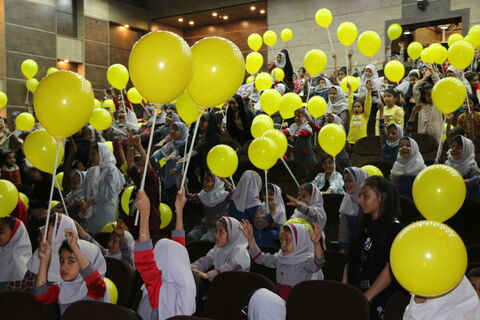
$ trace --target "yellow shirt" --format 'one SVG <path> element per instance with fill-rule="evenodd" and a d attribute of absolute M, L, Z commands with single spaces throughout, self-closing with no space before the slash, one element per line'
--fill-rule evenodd
<path fill-rule="evenodd" d="M 347 139 L 348 143 L 354 144 L 360 139 L 367 136 L 367 126 L 371 110 L 372 102 L 371 93 L 367 93 L 364 104 L 364 112 L 360 114 L 356 115 L 353 110 L 353 95 L 349 93 L 348 102 L 348 107 L 350 119 L 349 133 Z"/>
<path fill-rule="evenodd" d="M 385 106 L 384 109 L 384 114 L 383 119 L 384 117 L 385 125 L 386 127 L 390 125 L 391 124 L 396 124 L 403 128 L 404 126 L 404 110 L 403 108 L 396 105 L 392 107 L 389 107 Z M 375 133 L 377 136 L 380 135 L 379 129 L 379 125 L 380 113 L 381 112 L 377 111 Z"/>

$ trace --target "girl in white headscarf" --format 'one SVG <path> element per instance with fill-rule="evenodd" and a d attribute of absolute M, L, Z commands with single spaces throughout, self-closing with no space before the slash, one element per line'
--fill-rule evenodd
<path fill-rule="evenodd" d="M 26 265 L 32 254 L 32 250 L 30 240 L 26 229 L 24 225 L 20 220 L 13 217 L 0 218 L 0 293 L 5 288 L 8 283 L 22 280 L 27 270 L 27 266 Z"/>
<path fill-rule="evenodd" d="M 277 245 L 274 241 L 278 239 L 280 227 L 286 222 L 286 210 L 284 201 L 282 197 L 282 191 L 280 187 L 274 184 L 268 184 L 266 199 L 258 209 L 254 219 L 254 223 L 256 234 L 255 234 L 257 242 L 262 245 L 273 246 Z M 268 203 L 268 214 L 266 211 L 266 206 Z"/>
<path fill-rule="evenodd" d="M 116 166 L 116 161 L 114 156 L 106 144 L 99 143 L 91 147 L 90 152 L 90 160 L 93 166 L 88 169 L 82 188 L 84 192 L 84 199 L 80 203 L 81 210 L 85 218 L 88 218 L 88 232 L 94 234 L 99 233 L 103 227 L 109 222 L 116 221 L 118 214 L 118 210 L 119 194 L 125 182 L 124 177 Z"/>
<path fill-rule="evenodd" d="M 323 199 L 322 194 L 317 187 L 312 183 L 307 183 L 302 185 L 299 189 L 298 194 L 298 199 L 290 195 L 286 195 L 289 201 L 286 205 L 295 206 L 296 208 L 291 218 L 301 218 L 307 221 L 312 225 L 317 223 L 322 229 L 325 228 L 327 217 L 325 211 L 323 207 Z"/>
<path fill-rule="evenodd" d="M 381 118 L 380 123 L 380 133 L 382 148 L 382 160 L 394 162 L 398 154 L 399 147 L 400 141 L 403 136 L 403 129 L 400 125 L 394 124 L 388 125 L 385 129 L 385 124 Z"/>
<path fill-rule="evenodd" d="M 447 77 L 455 77 L 458 79 L 462 81 L 462 82 L 465 86 L 469 94 L 472 94 L 472 90 L 470 84 L 467 79 L 466 79 L 463 71 L 458 69 L 451 65 L 447 68 L 446 73 Z"/>
<path fill-rule="evenodd" d="M 238 220 L 247 219 L 252 223 L 256 212 L 261 203 L 259 195 L 262 188 L 262 181 L 258 173 L 252 170 L 247 170 L 242 175 L 232 195 L 231 200 L 228 205 L 228 215 Z"/>
<path fill-rule="evenodd" d="M 305 109 L 301 108 L 295 111 L 295 122 L 287 129 L 281 131 L 287 136 L 289 140 L 293 140 L 294 147 L 293 154 L 295 160 L 300 162 L 307 166 L 311 166 L 313 167 L 316 163 L 316 159 L 314 155 L 312 141 L 313 132 L 312 128 L 309 123 L 307 115 Z"/>
<path fill-rule="evenodd" d="M 276 294 L 265 288 L 261 288 L 256 291 L 250 298 L 247 309 L 248 320 L 281 320 L 285 319 L 286 315 L 286 309 L 285 300 L 284 300 Z"/>
<path fill-rule="evenodd" d="M 345 128 L 347 128 L 348 122 L 348 97 L 347 95 L 340 86 L 332 86 L 329 90 L 329 96 L 326 113 L 333 113 L 341 118 L 341 125 Z"/>
<path fill-rule="evenodd" d="M 379 77 L 377 69 L 374 64 L 368 64 L 365 68 L 360 81 L 360 85 L 358 91 L 359 96 L 363 98 L 367 93 L 367 82 L 368 80 L 372 81 L 373 87 L 372 99 L 374 104 L 379 103 L 377 92 L 381 92 L 381 86 L 383 82 L 383 77 Z"/>

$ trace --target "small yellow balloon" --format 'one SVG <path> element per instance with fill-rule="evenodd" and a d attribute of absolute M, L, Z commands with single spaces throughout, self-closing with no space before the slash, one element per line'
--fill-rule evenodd
<path fill-rule="evenodd" d="M 470 33 L 472 34 L 469 34 L 463 39 L 468 42 L 475 48 L 479 46 L 480 44 L 480 34 Z"/>
<path fill-rule="evenodd" d="M 107 109 L 112 111 L 115 110 L 115 104 L 113 100 L 114 99 L 105 99 L 102 104 L 103 108 Z"/>
<path fill-rule="evenodd" d="M 35 168 L 47 173 L 53 174 L 54 170 L 55 158 L 57 150 L 57 142 L 46 130 L 38 130 L 29 134 L 25 140 L 24 147 L 26 158 Z M 57 167 L 59 166 L 63 158 L 64 148 L 62 143 L 58 143 L 60 148 L 57 163 Z"/>
<path fill-rule="evenodd" d="M 421 53 L 421 60 L 426 63 L 430 63 L 431 64 L 435 62 L 435 57 L 430 47 L 427 47 L 423 49 Z"/>
<path fill-rule="evenodd" d="M 278 81 L 282 82 L 284 80 L 285 74 L 283 69 L 277 67 L 272 70 L 271 75 L 274 81 Z"/>
<path fill-rule="evenodd" d="M 327 104 L 324 98 L 320 96 L 315 96 L 311 98 L 310 98 L 307 104 L 307 109 L 310 114 L 316 119 L 320 117 L 325 114 L 327 108 Z"/>
<path fill-rule="evenodd" d="M 101 108 L 101 104 L 99 100 L 98 99 L 94 99 L 94 109 L 99 108 Z"/>
<path fill-rule="evenodd" d="M 429 53 L 431 57 L 431 59 L 435 62 L 438 60 L 440 60 L 444 51 L 442 50 L 445 49 L 441 44 L 437 43 L 434 43 L 429 46 Z"/>
<path fill-rule="evenodd" d="M 117 304 L 118 298 L 118 290 L 116 286 L 113 281 L 112 281 L 106 277 L 103 278 L 103 279 L 105 283 L 107 291 L 108 291 L 110 299 L 109 303 L 113 304 Z"/>
<path fill-rule="evenodd" d="M 54 185 L 55 188 L 60 190 L 63 191 L 63 187 L 62 186 L 63 182 L 64 172 L 59 172 L 61 173 L 57 173 L 56 177 L 56 181 Z"/>
<path fill-rule="evenodd" d="M 457 78 L 453 77 L 446 77 L 437 82 L 434 86 L 431 93 L 433 102 L 436 107 L 444 114 L 449 114 L 461 107 L 464 102 L 467 92 L 465 87 L 461 80 Z"/>
<path fill-rule="evenodd" d="M 37 74 L 38 70 L 38 66 L 36 62 L 34 60 L 30 59 L 27 59 L 23 61 L 21 65 L 21 70 L 23 74 L 27 79 L 31 79 L 32 78 Z"/>
<path fill-rule="evenodd" d="M 245 67 L 247 72 L 251 74 L 254 74 L 258 72 L 262 66 L 264 61 L 263 62 L 263 57 L 260 53 L 256 52 L 252 52 L 247 55 L 246 60 Z"/>
<path fill-rule="evenodd" d="M 246 80 L 246 84 L 250 84 L 250 83 L 254 82 L 255 77 L 251 75 L 252 76 L 249 76 Z"/>
<path fill-rule="evenodd" d="M 237 154 L 233 148 L 227 145 L 222 144 L 214 146 L 208 153 L 207 158 L 207 165 L 210 171 L 214 174 L 219 177 L 225 178 L 233 176 L 238 166 L 238 158 Z"/>
<path fill-rule="evenodd" d="M 16 207 L 18 203 L 19 196 L 18 191 L 14 184 L 7 180 L 0 179 L 0 218 L 9 216 Z"/>
<path fill-rule="evenodd" d="M 381 41 L 380 37 L 377 32 L 371 31 L 364 31 L 359 37 L 357 43 L 357 45 L 361 53 L 368 57 L 372 58 L 379 50 L 381 45 Z"/>
<path fill-rule="evenodd" d="M 415 42 L 417 41 L 410 43 L 408 47 L 407 48 L 407 52 L 409 56 L 412 60 L 415 60 L 419 58 L 423 49 L 423 45 L 419 42 Z"/>
<path fill-rule="evenodd" d="M 39 82 L 38 80 L 34 78 L 31 78 L 26 81 L 26 87 L 30 92 L 34 93 L 36 90 L 39 84 Z"/>
<path fill-rule="evenodd" d="M 283 95 L 280 103 L 279 110 L 281 115 L 283 119 L 287 119 L 292 118 L 295 116 L 295 111 L 300 108 L 302 107 L 302 101 L 301 97 L 297 94 L 290 92 L 284 95 Z"/>
<path fill-rule="evenodd" d="M 50 208 L 51 210 L 58 205 L 62 203 L 61 202 L 56 200 L 52 200 L 50 203 Z"/>
<path fill-rule="evenodd" d="M 394 82 L 398 82 L 402 80 L 405 73 L 405 69 L 403 64 L 398 61 L 395 60 L 388 62 L 384 69 L 385 76 L 391 81 Z"/>
<path fill-rule="evenodd" d="M 274 125 L 273 121 L 269 116 L 264 114 L 260 114 L 255 117 L 252 122 L 251 129 L 252 136 L 255 138 L 261 137 L 267 130 L 272 129 L 273 129 Z"/>
<path fill-rule="evenodd" d="M 130 213 L 130 208 L 129 204 L 133 190 L 134 190 L 134 186 L 128 186 L 123 192 L 121 197 L 121 201 L 120 201 L 122 209 L 125 213 L 127 215 L 131 214 Z"/>
<path fill-rule="evenodd" d="M 283 224 L 283 226 L 287 226 L 291 224 L 297 224 L 304 225 L 308 230 L 313 231 L 313 228 L 310 223 L 306 220 L 302 218 L 292 218 L 288 220 Z"/>
<path fill-rule="evenodd" d="M 447 57 L 451 64 L 457 69 L 462 70 L 466 68 L 470 65 L 474 58 L 475 50 L 473 46 L 468 42 L 464 40 L 459 40 L 454 43 L 449 47 Z"/>
<path fill-rule="evenodd" d="M 282 131 L 275 129 L 270 129 L 266 131 L 265 131 L 263 135 L 262 136 L 273 140 L 277 147 L 278 154 L 278 158 L 283 158 L 283 157 L 287 150 L 288 146 L 288 144 L 287 139 L 285 135 Z"/>
<path fill-rule="evenodd" d="M 273 89 L 268 89 L 264 90 L 260 97 L 260 105 L 263 111 L 269 115 L 271 115 L 278 111 L 282 97 L 282 95 L 277 90 Z"/>
<path fill-rule="evenodd" d="M 445 46 L 440 46 L 439 50 L 440 52 L 439 58 L 437 59 L 436 59 L 435 63 L 439 64 L 443 64 L 447 58 L 448 52 L 447 48 L 443 47 Z"/>
<path fill-rule="evenodd" d="M 340 125 L 331 123 L 324 126 L 320 131 L 318 138 L 319 144 L 322 149 L 328 154 L 334 157 L 343 150 L 344 146 L 345 146 L 346 136 L 345 130 Z"/>
<path fill-rule="evenodd" d="M 46 73 L 47 75 L 55 72 L 59 70 L 55 67 L 51 67 L 49 68 L 48 69 Z"/>
<path fill-rule="evenodd" d="M 273 79 L 272 79 L 271 75 L 265 72 L 261 72 L 263 73 L 258 74 L 255 79 L 255 86 L 256 88 L 259 92 L 263 90 L 271 88 L 273 83 Z"/>
<path fill-rule="evenodd" d="M 325 68 L 327 64 L 327 57 L 325 53 L 321 50 L 317 49 L 313 49 L 313 50 L 308 51 L 304 58 L 304 65 L 307 71 L 310 75 L 315 76 L 321 73 Z"/>
<path fill-rule="evenodd" d="M 260 137 L 253 140 L 249 146 L 248 151 L 248 156 L 252 164 L 256 167 L 263 170 L 267 170 L 274 166 L 278 159 L 278 153 L 277 147 L 275 143 L 272 139 L 264 137 Z"/>
<path fill-rule="evenodd" d="M 260 34 L 256 33 L 253 33 L 248 36 L 247 43 L 250 49 L 254 51 L 258 51 L 261 47 L 263 43 L 262 37 Z"/>
<path fill-rule="evenodd" d="M 29 208 L 29 198 L 23 193 L 19 192 L 19 198 L 23 203 L 28 211 Z"/>
<path fill-rule="evenodd" d="M 329 27 L 332 21 L 332 14 L 330 10 L 325 8 L 322 8 L 317 11 L 315 15 L 315 20 L 317 24 L 321 27 L 325 28 Z"/>
<path fill-rule="evenodd" d="M 93 110 L 92 114 L 89 120 L 89 122 L 93 128 L 99 131 L 102 131 L 108 129 L 111 125 L 112 121 L 112 117 L 109 112 L 105 109 L 99 108 Z"/>
<path fill-rule="evenodd" d="M 281 37 L 282 41 L 287 42 L 291 40 L 293 36 L 293 32 L 290 28 L 286 28 L 281 31 Z"/>
<path fill-rule="evenodd" d="M 395 278 L 408 292 L 424 297 L 434 297 L 442 295 L 456 287 L 463 277 L 467 267 L 467 252 L 464 243 L 457 233 L 447 225 L 434 221 L 418 221 L 407 226 L 398 234 L 393 243 L 390 252 L 390 264 Z"/>
<path fill-rule="evenodd" d="M 160 225 L 160 229 L 162 229 L 168 226 L 172 220 L 172 211 L 170 207 L 166 204 L 165 203 L 161 203 L 159 207 L 160 215 L 160 219 L 161 223 Z"/>
<path fill-rule="evenodd" d="M 354 43 L 357 37 L 358 33 L 358 32 L 357 28 L 355 24 L 351 22 L 342 22 L 337 29 L 337 37 L 342 44 L 347 47 Z"/>
<path fill-rule="evenodd" d="M 135 104 L 139 104 L 141 103 L 143 99 L 141 95 L 136 88 L 132 87 L 127 92 L 127 96 L 130 102 L 134 103 Z"/>
<path fill-rule="evenodd" d="M 387 30 L 387 34 L 390 40 L 392 41 L 397 39 L 401 36 L 403 31 L 401 26 L 398 24 L 391 24 Z"/>
<path fill-rule="evenodd" d="M 127 69 L 124 65 L 120 64 L 115 64 L 111 66 L 110 66 L 107 71 L 107 79 L 110 84 L 115 88 L 119 90 L 123 90 L 126 86 L 128 82 L 129 78 L 128 70 Z"/>
<path fill-rule="evenodd" d="M 450 35 L 448 39 L 448 46 L 450 46 L 457 41 L 462 40 L 464 39 L 462 35 L 457 33 Z"/>
<path fill-rule="evenodd" d="M 23 112 L 16 117 L 15 121 L 16 129 L 22 131 L 28 131 L 32 129 L 35 124 L 35 120 L 33 116 L 29 113 L 27 112 Z"/>
<path fill-rule="evenodd" d="M 3 92 L 0 91 L 0 109 L 5 107 L 8 101 L 7 95 Z"/>
<path fill-rule="evenodd" d="M 274 31 L 270 30 L 267 30 L 263 35 L 263 42 L 268 46 L 272 46 L 276 44 L 277 40 L 277 35 Z"/>
<path fill-rule="evenodd" d="M 113 142 L 111 141 L 105 141 L 105 144 L 112 153 L 114 152 Z"/>
<path fill-rule="evenodd" d="M 480 35 L 480 24 L 479 24 L 472 26 L 470 29 L 468 34 L 475 34 Z"/>
<path fill-rule="evenodd" d="M 197 121 L 199 113 L 201 112 L 196 103 L 192 99 L 186 90 L 177 100 L 176 104 L 176 108 L 177 112 L 180 117 L 185 123 L 189 125 L 194 122 Z"/>
<path fill-rule="evenodd" d="M 347 84 L 351 84 L 350 85 L 352 92 L 358 91 L 359 83 L 355 77 L 351 76 L 347 76 L 342 79 L 340 84 L 343 91 L 348 92 L 349 90 Z"/>
<path fill-rule="evenodd" d="M 381 170 L 377 167 L 372 165 L 366 165 L 361 167 L 361 169 L 362 169 L 368 173 L 368 176 L 383 176 L 383 174 Z"/>

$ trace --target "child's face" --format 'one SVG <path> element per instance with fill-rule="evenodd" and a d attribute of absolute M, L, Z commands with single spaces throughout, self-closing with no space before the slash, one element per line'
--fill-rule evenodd
<path fill-rule="evenodd" d="M 100 161 L 99 151 L 95 148 L 91 148 L 89 154 L 89 159 L 91 163 L 92 167 L 93 166 L 99 165 Z"/>
<path fill-rule="evenodd" d="M 397 136 L 397 129 L 392 127 L 387 129 L 387 138 L 389 141 L 390 142 L 394 142 L 398 139 Z"/>
<path fill-rule="evenodd" d="M 70 189 L 72 190 L 76 190 L 80 188 L 80 176 L 78 174 L 74 174 L 70 181 Z"/>
<path fill-rule="evenodd" d="M 409 78 L 409 82 L 412 86 L 415 85 L 415 84 L 418 80 L 419 79 L 415 76 L 410 76 Z"/>
<path fill-rule="evenodd" d="M 228 234 L 225 228 L 225 226 L 223 222 L 217 222 L 216 227 L 215 235 L 216 245 L 219 247 L 224 247 L 228 242 Z"/>
<path fill-rule="evenodd" d="M 311 200 L 311 195 L 305 189 L 301 188 L 300 187 L 298 194 L 298 199 L 303 202 L 307 204 L 309 204 Z"/>
<path fill-rule="evenodd" d="M 322 166 L 325 171 L 326 174 L 331 174 L 333 171 L 333 161 L 329 158 L 322 162 Z"/>
<path fill-rule="evenodd" d="M 304 117 L 302 113 L 300 112 L 295 112 L 295 122 L 297 125 L 301 125 L 304 121 Z"/>
<path fill-rule="evenodd" d="M 2 247 L 8 244 L 10 239 L 12 230 L 11 230 L 9 225 L 6 223 L 0 222 L 0 247 Z"/>
<path fill-rule="evenodd" d="M 405 139 L 400 141 L 399 149 L 400 157 L 404 159 L 407 159 L 411 157 L 412 153 L 412 148 L 409 140 L 407 139 Z"/>
<path fill-rule="evenodd" d="M 118 120 L 121 122 L 125 122 L 126 120 L 126 113 L 123 109 L 119 109 L 118 112 Z"/>
<path fill-rule="evenodd" d="M 179 139 L 180 135 L 180 132 L 177 126 L 177 124 L 176 126 L 175 124 L 171 126 L 170 135 L 172 138 L 173 139 Z"/>
<path fill-rule="evenodd" d="M 280 63 L 282 62 L 282 55 L 280 54 L 278 54 L 276 58 L 277 62 Z"/>
<path fill-rule="evenodd" d="M 390 93 L 388 92 L 384 94 L 384 100 L 387 106 L 393 106 L 395 103 L 395 97 Z"/>
<path fill-rule="evenodd" d="M 344 174 L 344 185 L 345 189 L 348 194 L 352 194 L 355 193 L 356 189 L 356 183 L 355 181 L 349 173 L 348 172 Z"/>
<path fill-rule="evenodd" d="M 285 256 L 294 252 L 294 245 L 291 232 L 286 230 L 283 230 L 280 235 L 280 239 L 281 249 L 284 254 Z"/>
<path fill-rule="evenodd" d="M 168 113 L 165 119 L 165 125 L 170 126 L 172 123 L 173 115 L 170 113 L 169 115 Z"/>
<path fill-rule="evenodd" d="M 119 237 L 115 234 L 111 234 L 108 243 L 108 248 L 109 252 L 113 254 L 119 252 L 120 250 L 120 244 Z"/>
<path fill-rule="evenodd" d="M 173 111 L 173 108 L 169 107 L 166 107 L 165 111 L 167 115 L 172 115 Z"/>
<path fill-rule="evenodd" d="M 338 71 L 338 77 L 341 81 L 345 76 L 346 78 L 346 74 L 342 71 Z"/>
<path fill-rule="evenodd" d="M 6 159 L 6 165 L 10 167 L 14 165 L 15 163 L 16 165 L 16 157 L 15 153 L 9 153 Z"/>
<path fill-rule="evenodd" d="M 463 146 L 462 146 L 456 141 L 455 141 L 451 144 L 450 149 L 451 150 L 450 153 L 451 155 L 454 160 L 460 160 L 461 157 L 463 152 Z"/>
<path fill-rule="evenodd" d="M 446 73 L 447 77 L 456 77 L 455 73 L 451 70 L 447 70 Z"/>
<path fill-rule="evenodd" d="M 425 99 L 427 104 L 433 104 L 432 95 L 431 96 L 432 90 L 433 89 L 429 89 L 425 91 Z"/>
<path fill-rule="evenodd" d="M 336 100 L 338 96 L 337 90 L 334 88 L 330 88 L 329 91 L 329 99 L 333 101 L 337 101 Z"/>
<path fill-rule="evenodd" d="M 234 111 L 236 111 L 237 110 L 239 106 L 235 99 L 230 99 L 228 102 L 228 108 Z"/>
<path fill-rule="evenodd" d="M 214 181 L 213 177 L 209 176 L 208 176 L 204 179 L 203 184 L 203 188 L 205 192 L 211 192 L 214 186 Z"/>
<path fill-rule="evenodd" d="M 358 203 L 361 208 L 363 213 L 367 214 L 371 214 L 376 212 L 379 210 L 380 206 L 380 199 L 376 192 L 369 186 L 363 185 L 360 189 L 360 195 L 358 201 Z"/>
<path fill-rule="evenodd" d="M 302 78 L 305 76 L 305 73 L 303 68 L 300 68 L 298 71 L 299 76 Z"/>
<path fill-rule="evenodd" d="M 298 80 L 298 78 L 296 74 L 294 72 L 292 75 L 292 80 L 293 82 L 297 80 Z"/>
<path fill-rule="evenodd" d="M 328 113 L 326 117 L 327 123 L 333 123 L 334 121 L 334 117 L 332 113 Z"/>
<path fill-rule="evenodd" d="M 318 81 L 318 85 L 322 87 L 325 87 L 326 85 L 326 83 L 324 79 L 322 78 L 321 77 Z"/>
<path fill-rule="evenodd" d="M 356 115 L 363 113 L 363 105 L 359 102 L 355 102 L 353 106 L 353 110 Z"/>
<path fill-rule="evenodd" d="M 202 130 L 206 130 L 208 127 L 208 122 L 205 118 L 201 118 L 199 125 L 199 129 Z"/>
<path fill-rule="evenodd" d="M 373 75 L 373 73 L 371 69 L 367 68 L 366 68 L 364 73 L 366 77 L 367 78 L 371 78 Z"/>
<path fill-rule="evenodd" d="M 480 297 L 480 277 L 470 277 L 469 280 L 476 292 L 479 297 Z"/>
<path fill-rule="evenodd" d="M 65 249 L 63 249 L 60 253 L 59 262 L 60 260 L 60 272 L 61 276 L 64 281 L 72 281 L 76 279 L 79 274 L 80 270 L 80 266 L 74 254 L 71 252 Z"/>

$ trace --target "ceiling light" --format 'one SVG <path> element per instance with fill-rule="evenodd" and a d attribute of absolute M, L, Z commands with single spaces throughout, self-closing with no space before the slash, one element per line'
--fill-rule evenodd
<path fill-rule="evenodd" d="M 183 22 L 185 20 L 182 18 L 178 18 L 178 22 Z"/>
<path fill-rule="evenodd" d="M 125 28 L 129 28 L 129 26 L 130 25 L 126 24 L 122 26 Z"/>
<path fill-rule="evenodd" d="M 255 6 L 251 6 L 250 9 L 251 11 L 255 11 L 256 9 L 256 7 Z"/>
<path fill-rule="evenodd" d="M 266 10 L 265 12 L 265 9 L 261 9 L 260 12 L 260 14 L 265 14 Z"/>
<path fill-rule="evenodd" d="M 63 62 L 65 63 L 69 63 L 69 60 L 68 59 L 64 59 Z"/>
<path fill-rule="evenodd" d="M 212 16 L 217 17 L 218 15 L 218 13 L 216 12 L 212 12 Z"/>
<path fill-rule="evenodd" d="M 228 20 L 229 17 L 226 15 L 224 16 L 223 17 L 224 20 Z"/>
<path fill-rule="evenodd" d="M 439 26 L 440 29 L 444 30 L 448 29 L 448 26 Z"/>
<path fill-rule="evenodd" d="M 191 25 L 194 25 L 194 21 L 189 21 L 190 26 Z"/>
<path fill-rule="evenodd" d="M 406 35 L 410 35 L 412 33 L 410 31 L 406 31 L 402 34 Z"/>

